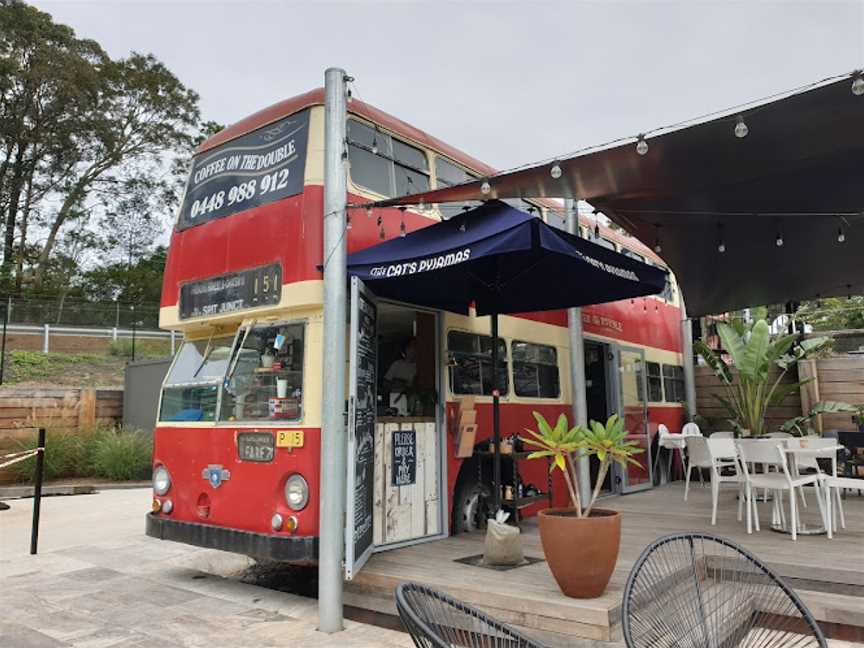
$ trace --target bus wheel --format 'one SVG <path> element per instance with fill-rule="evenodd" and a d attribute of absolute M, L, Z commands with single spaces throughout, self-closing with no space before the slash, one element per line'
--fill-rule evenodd
<path fill-rule="evenodd" d="M 463 482 L 456 491 L 454 513 L 454 533 L 461 533 L 482 530 L 486 528 L 486 523 L 489 513 L 492 492 L 490 486 L 471 480 Z"/>

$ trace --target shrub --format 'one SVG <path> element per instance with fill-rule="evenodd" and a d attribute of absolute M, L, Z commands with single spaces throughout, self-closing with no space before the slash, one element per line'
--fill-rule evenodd
<path fill-rule="evenodd" d="M 86 476 L 88 471 L 89 463 L 84 440 L 81 435 L 73 431 L 58 429 L 48 429 L 46 433 L 46 449 L 44 465 L 44 479 L 53 479 L 71 477 Z M 15 479 L 22 481 L 33 481 L 35 474 L 35 456 L 24 461 L 11 465 L 8 469 Z M 38 437 L 35 431 L 32 436 L 24 440 L 18 442 L 19 450 L 29 450 L 37 447 Z"/>
<path fill-rule="evenodd" d="M 136 339 L 135 346 L 135 353 L 136 359 L 154 358 L 170 356 L 170 342 L 158 340 L 146 339 Z M 127 358 L 131 358 L 132 352 L 132 341 L 128 338 L 121 338 L 111 342 L 109 353 L 112 355 Z"/>
<path fill-rule="evenodd" d="M 152 440 L 150 435 L 135 431 L 99 431 L 93 435 L 87 443 L 92 471 L 95 476 L 117 481 L 130 480 L 141 480 L 149 478 L 151 474 L 152 448 Z"/>

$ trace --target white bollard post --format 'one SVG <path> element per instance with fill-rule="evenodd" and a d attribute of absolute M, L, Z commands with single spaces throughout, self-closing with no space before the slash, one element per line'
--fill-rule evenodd
<path fill-rule="evenodd" d="M 43 326 L 43 353 L 49 353 L 49 340 L 50 326 L 47 322 Z"/>

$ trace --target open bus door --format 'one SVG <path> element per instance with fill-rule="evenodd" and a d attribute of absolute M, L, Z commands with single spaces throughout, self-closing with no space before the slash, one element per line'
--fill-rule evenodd
<path fill-rule="evenodd" d="M 630 464 L 625 468 L 616 465 L 618 475 L 616 480 L 620 485 L 620 492 L 627 493 L 644 490 L 653 487 L 650 456 L 651 439 L 648 427 L 647 392 L 647 380 L 644 350 L 639 348 L 616 345 L 614 355 L 616 359 L 619 403 L 618 414 L 624 421 L 627 440 L 636 442 L 645 451 L 635 456 L 640 466 Z"/>
<path fill-rule="evenodd" d="M 374 296 L 357 277 L 351 277 L 348 415 L 347 495 L 346 502 L 345 547 L 345 578 L 351 580 L 367 561 L 373 550 L 373 497 L 375 454 L 375 437 L 377 402 L 377 331 L 378 309 Z"/>

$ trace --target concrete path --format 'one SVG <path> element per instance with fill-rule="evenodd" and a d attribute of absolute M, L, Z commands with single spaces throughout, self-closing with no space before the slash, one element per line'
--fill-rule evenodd
<path fill-rule="evenodd" d="M 150 489 L 108 491 L 93 495 L 44 498 L 39 556 L 29 556 L 29 535 L 32 500 L 9 500 L 12 510 L 0 512 L 0 645 L 6 648 L 38 648 L 69 647 L 83 648 L 270 647 L 407 647 L 412 645 L 407 634 L 349 621 L 345 631 L 331 636 L 317 632 L 317 601 L 242 583 L 235 577 L 249 565 L 248 558 L 151 539 L 143 535 L 144 515 L 150 504 Z"/>

